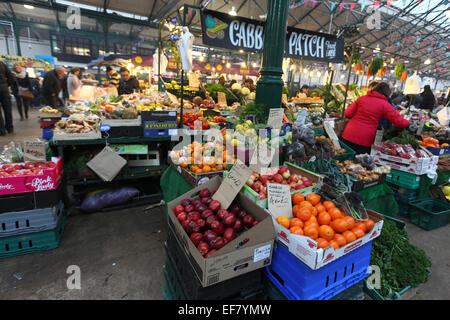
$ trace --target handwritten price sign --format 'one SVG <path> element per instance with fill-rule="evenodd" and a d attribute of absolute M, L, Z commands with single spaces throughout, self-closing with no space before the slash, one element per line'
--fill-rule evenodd
<path fill-rule="evenodd" d="M 218 190 L 213 196 L 212 198 L 220 202 L 223 208 L 227 209 L 231 204 L 236 196 L 240 191 L 250 176 L 251 176 L 252 172 L 245 164 L 238 159 L 226 177 L 223 181 Z"/>
<path fill-rule="evenodd" d="M 292 217 L 292 207 L 290 189 L 290 185 L 285 185 L 268 183 L 267 187 L 268 199 L 268 208 L 273 217 L 277 218 L 277 217 L 281 216 Z"/>
<path fill-rule="evenodd" d="M 24 144 L 24 160 L 25 162 L 30 161 L 34 162 L 41 161 L 46 161 L 46 147 L 45 142 L 41 141 L 25 141 Z"/>

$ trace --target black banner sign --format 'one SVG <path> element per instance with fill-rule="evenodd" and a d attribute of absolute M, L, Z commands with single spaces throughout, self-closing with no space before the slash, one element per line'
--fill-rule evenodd
<path fill-rule="evenodd" d="M 206 45 L 233 50 L 242 50 L 246 52 L 253 52 L 262 53 L 264 41 L 264 23 L 259 21 L 248 19 L 210 10 L 203 10 L 201 16 L 202 25 L 203 43 Z M 333 35 L 288 27 L 286 36 L 284 56 L 297 59 L 326 62 L 342 63 L 344 58 L 344 40 Z"/>

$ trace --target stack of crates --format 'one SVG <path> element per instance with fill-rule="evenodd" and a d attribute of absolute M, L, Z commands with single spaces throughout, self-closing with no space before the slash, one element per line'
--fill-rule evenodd
<path fill-rule="evenodd" d="M 267 290 L 269 299 L 278 300 L 282 297 L 288 300 L 326 300 L 335 299 L 362 300 L 363 298 L 361 281 L 365 279 L 369 274 L 368 272 L 371 255 L 372 241 L 369 242 L 322 267 L 315 270 L 312 269 L 300 260 L 287 249 L 283 244 L 279 243 L 273 251 L 272 264 L 264 269 L 264 273 L 271 285 L 271 289 Z"/>
<path fill-rule="evenodd" d="M 178 241 L 170 227 L 168 227 L 168 236 L 166 244 L 166 260 L 163 272 L 165 279 L 165 283 L 163 287 L 163 293 L 166 300 L 249 300 L 262 299 L 264 296 L 264 288 L 262 282 L 262 275 L 260 270 L 256 270 L 222 282 L 207 287 L 203 287 L 194 270 L 183 248 Z"/>
<path fill-rule="evenodd" d="M 56 190 L 31 192 L 16 194 L 0 195 L 0 258 L 4 258 L 53 249 L 58 247 L 65 225 L 65 221 L 63 199 L 63 185 L 60 183 Z"/>
<path fill-rule="evenodd" d="M 46 140 L 50 140 L 53 136 L 53 130 L 56 124 L 60 119 L 61 121 L 61 117 L 53 117 L 49 116 L 47 117 L 41 117 L 40 120 L 40 127 L 43 131 L 42 136 L 42 138 Z"/>
<path fill-rule="evenodd" d="M 425 176 L 427 175 L 417 175 L 403 171 L 392 169 L 390 173 L 386 175 L 386 181 L 393 191 L 394 195 L 399 207 L 399 216 L 409 218 L 410 214 L 410 205 L 415 201 L 427 197 L 430 185 L 429 183 L 430 179 Z"/>

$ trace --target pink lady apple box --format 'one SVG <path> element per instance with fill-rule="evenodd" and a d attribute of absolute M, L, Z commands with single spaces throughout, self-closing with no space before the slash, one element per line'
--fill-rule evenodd
<path fill-rule="evenodd" d="M 4 195 L 22 193 L 55 190 L 58 186 L 62 179 L 63 172 L 62 161 L 62 157 L 52 157 L 51 161 L 56 165 L 52 168 L 44 169 L 41 170 L 40 174 L 32 175 L 21 175 L 9 177 L 0 177 L 0 195 Z M 9 164 L 0 165 L 0 170 L 7 166 Z M 26 163 L 15 163 L 11 165 L 23 165 Z M 17 170 L 17 172 L 22 172 L 25 170 Z"/>

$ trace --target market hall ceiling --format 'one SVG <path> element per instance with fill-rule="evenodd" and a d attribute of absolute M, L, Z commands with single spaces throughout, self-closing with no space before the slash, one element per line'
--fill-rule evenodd
<path fill-rule="evenodd" d="M 387 1 L 380 1 L 378 9 L 380 16 L 380 26 L 373 29 L 368 28 L 367 20 L 372 14 L 368 1 L 363 11 L 359 1 L 327 0 L 298 0 L 290 0 L 288 22 L 289 26 L 327 33 L 335 33 L 339 27 L 353 25 L 359 27 L 359 34 L 350 38 L 346 37 L 346 42 L 355 42 L 364 46 L 374 48 L 378 45 L 382 51 L 394 52 L 406 57 L 419 58 L 422 62 L 428 57 L 436 64 L 449 62 L 450 44 L 450 21 L 445 12 L 450 6 L 448 0 L 407 0 L 404 7 L 401 0 L 391 0 L 387 9 Z M 141 0 L 76 0 L 72 1 L 54 0 L 11 0 L 0 4 L 0 17 L 52 25 L 56 27 L 64 23 L 66 14 L 64 8 L 71 4 L 77 4 L 86 9 L 96 11 L 97 15 L 82 16 L 82 29 L 101 32 L 98 19 L 107 19 L 113 15 L 120 18 L 126 15 L 127 19 L 119 19 L 112 24 L 110 32 L 119 35 L 139 36 L 148 39 L 156 40 L 157 30 L 145 26 L 149 21 L 155 23 L 173 13 L 184 4 L 196 5 L 208 3 L 207 8 L 228 13 L 234 6 L 238 16 L 261 20 L 265 20 L 267 4 L 267 0 Z M 190 24 L 199 27 L 201 22 L 195 14 Z M 45 38 L 49 36 L 33 28 L 33 34 Z M 373 54 L 371 50 L 364 50 L 362 57 L 370 58 Z M 24 4 L 35 6 L 33 10 L 25 9 Z M 5 27 L 0 27 L 0 33 L 9 32 Z M 450 71 L 448 67 L 443 76 L 450 76 Z M 356 5 L 350 10 L 352 1 Z M 26 30 L 22 30 L 23 36 L 26 36 Z M 130 23 L 136 21 L 135 26 Z"/>

